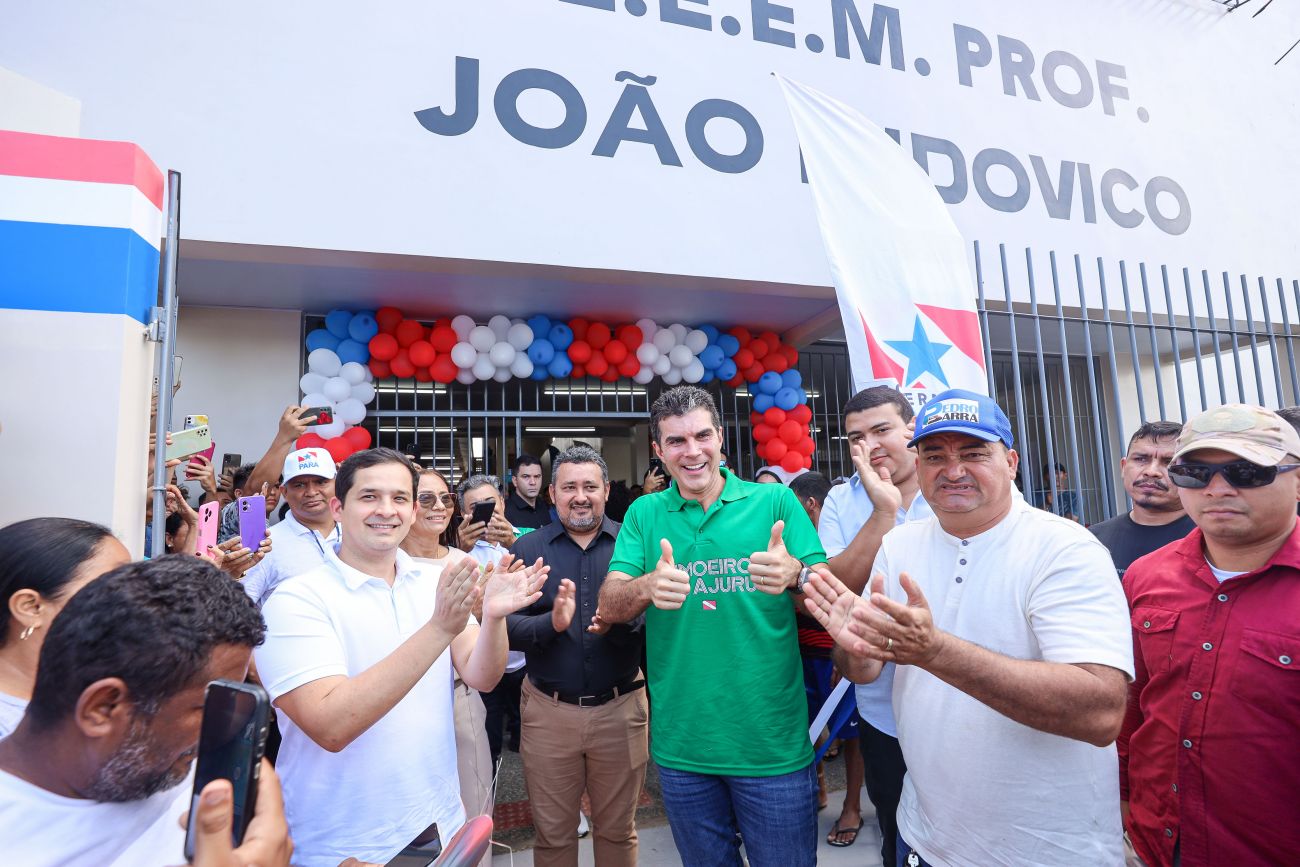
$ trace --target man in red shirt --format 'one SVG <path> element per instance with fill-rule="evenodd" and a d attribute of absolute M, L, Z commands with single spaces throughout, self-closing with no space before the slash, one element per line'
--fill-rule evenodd
<path fill-rule="evenodd" d="M 1185 424 L 1168 471 L 1197 530 L 1133 563 L 1123 578 L 1134 626 L 1136 675 L 1119 744 L 1121 783 L 1127 830 L 1135 852 L 1146 865 L 1200 867 L 1233 864 L 1294 864 L 1300 855 L 1300 660 L 1300 538 L 1295 508 L 1300 492 L 1300 435 L 1275 412 L 1236 403 L 1202 413 Z"/>

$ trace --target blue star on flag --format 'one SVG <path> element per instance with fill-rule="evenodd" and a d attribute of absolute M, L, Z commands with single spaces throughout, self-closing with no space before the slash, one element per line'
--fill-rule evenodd
<path fill-rule="evenodd" d="M 917 382 L 921 376 L 928 372 L 933 373 L 943 385 L 947 386 L 948 382 L 939 359 L 950 349 L 952 345 L 932 342 L 929 338 L 918 315 L 914 324 L 913 335 L 911 341 L 893 340 L 884 341 L 887 345 L 906 356 L 907 360 L 906 382 Z"/>

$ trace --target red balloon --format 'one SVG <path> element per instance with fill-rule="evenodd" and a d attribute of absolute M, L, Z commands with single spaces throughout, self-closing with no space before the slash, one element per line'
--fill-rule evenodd
<path fill-rule="evenodd" d="M 396 357 L 390 363 L 390 365 L 393 375 L 399 378 L 409 378 L 414 376 L 416 369 L 415 365 L 410 359 L 407 350 L 400 350 Z"/>
<path fill-rule="evenodd" d="M 641 364 L 634 355 L 630 355 L 618 364 L 618 371 L 621 376 L 629 378 L 634 377 L 640 370 Z"/>
<path fill-rule="evenodd" d="M 618 365 L 628 357 L 629 353 L 628 347 L 622 341 L 611 340 L 605 344 L 601 352 L 610 364 Z"/>
<path fill-rule="evenodd" d="M 610 368 L 609 363 L 601 353 L 590 353 L 590 358 L 586 363 L 586 371 L 589 376 L 598 377 L 603 377 Z"/>
<path fill-rule="evenodd" d="M 764 423 L 758 425 L 753 428 L 753 437 L 759 443 L 765 443 L 776 437 L 776 429 Z"/>
<path fill-rule="evenodd" d="M 340 436 L 331 438 L 325 441 L 324 446 L 334 459 L 336 463 L 340 463 L 346 459 L 354 450 L 353 446 L 344 437 Z"/>
<path fill-rule="evenodd" d="M 813 460 L 811 455 L 807 455 L 809 456 L 804 456 L 804 460 L 803 467 L 806 469 L 812 469 Z"/>
<path fill-rule="evenodd" d="M 575 339 L 570 345 L 567 350 L 567 354 L 570 360 L 576 365 L 585 365 L 592 359 L 593 355 L 591 346 L 583 340 Z"/>
<path fill-rule="evenodd" d="M 417 340 L 407 348 L 408 356 L 412 362 L 418 367 L 426 367 L 432 364 L 436 357 L 436 353 L 433 346 L 428 342 L 424 340 Z"/>
<path fill-rule="evenodd" d="M 369 367 L 376 380 L 388 379 L 393 375 L 388 361 L 375 358 L 371 358 L 369 362 Z"/>
<path fill-rule="evenodd" d="M 408 347 L 415 342 L 423 339 L 425 335 L 425 330 L 423 325 L 413 320 L 403 320 L 395 329 L 394 334 L 400 347 Z"/>
<path fill-rule="evenodd" d="M 764 415 L 755 411 L 751 411 L 750 418 L 751 426 L 755 426 L 764 423 Z"/>
<path fill-rule="evenodd" d="M 738 371 L 743 371 L 752 366 L 756 360 L 754 355 L 747 347 L 742 347 L 732 358 L 737 367 Z"/>
<path fill-rule="evenodd" d="M 808 431 L 807 427 L 791 420 L 787 420 L 780 425 L 778 429 L 778 437 L 788 445 L 792 446 L 808 435 Z"/>
<path fill-rule="evenodd" d="M 805 404 L 798 404 L 791 410 L 786 413 L 786 418 L 791 419 L 803 425 L 810 424 L 812 417 L 812 413 L 810 407 Z"/>
<path fill-rule="evenodd" d="M 584 366 L 575 364 L 570 374 L 572 379 L 581 379 L 586 377 L 586 370 Z"/>
<path fill-rule="evenodd" d="M 326 439 L 313 432 L 309 432 L 299 437 L 294 446 L 298 449 L 324 447 Z"/>
<path fill-rule="evenodd" d="M 392 334 L 400 323 L 405 318 L 399 309 L 389 306 L 385 306 L 376 311 L 375 318 L 381 333 Z"/>
<path fill-rule="evenodd" d="M 599 377 L 606 382 L 617 382 L 620 376 L 618 369 L 615 367 L 611 366 Z"/>
<path fill-rule="evenodd" d="M 781 344 L 779 336 L 770 330 L 761 333 L 756 339 L 762 340 L 767 344 L 769 351 L 774 351 L 778 350 Z"/>
<path fill-rule="evenodd" d="M 435 381 L 442 383 L 449 383 L 455 380 L 458 372 L 459 371 L 449 355 L 439 355 L 430 367 L 430 372 Z"/>
<path fill-rule="evenodd" d="M 745 380 L 750 383 L 758 382 L 765 370 L 761 364 L 756 362 L 744 370 L 743 373 Z"/>
<path fill-rule="evenodd" d="M 774 428 L 778 428 L 787 420 L 787 415 L 785 411 L 778 407 L 774 406 L 766 410 L 763 414 L 764 422 Z"/>
<path fill-rule="evenodd" d="M 754 339 L 746 346 L 755 360 L 761 360 L 769 353 L 770 347 L 763 341 L 759 339 Z"/>
<path fill-rule="evenodd" d="M 776 464 L 780 462 L 788 452 L 788 444 L 779 438 L 774 438 L 765 443 L 765 449 L 764 456 L 769 463 Z"/>
<path fill-rule="evenodd" d="M 784 372 L 789 367 L 789 363 L 784 355 L 778 352 L 771 352 L 764 360 L 764 366 L 767 370 L 778 373 Z"/>
<path fill-rule="evenodd" d="M 434 349 L 439 353 L 444 353 L 448 352 L 459 342 L 459 338 L 455 331 L 449 326 L 440 324 L 434 327 L 429 336 L 429 341 Z"/>
<path fill-rule="evenodd" d="M 589 324 L 586 334 L 586 340 L 594 350 L 601 350 L 609 343 L 612 337 L 611 330 L 608 325 L 598 322 Z"/>
<path fill-rule="evenodd" d="M 355 426 L 343 432 L 342 438 L 349 442 L 355 450 L 361 450 L 368 449 L 372 442 L 372 437 L 370 433 L 365 427 Z"/>
<path fill-rule="evenodd" d="M 584 317 L 575 317 L 569 321 L 568 324 L 574 335 L 575 341 L 584 341 L 586 340 L 590 324 Z"/>
<path fill-rule="evenodd" d="M 805 457 L 796 451 L 787 451 L 780 461 L 780 466 L 788 472 L 793 473 L 804 468 Z"/>
<path fill-rule="evenodd" d="M 433 381 L 432 373 L 428 367 L 417 367 L 415 371 L 414 377 L 416 381 L 425 383 Z"/>
<path fill-rule="evenodd" d="M 637 325 L 624 325 L 618 331 L 618 339 L 627 346 L 629 350 L 635 351 L 645 340 L 643 331 Z"/>
<path fill-rule="evenodd" d="M 737 338 L 743 346 L 749 342 L 752 338 L 751 334 L 748 329 L 741 326 L 737 326 L 728 330 L 727 333 Z"/>
<path fill-rule="evenodd" d="M 368 347 L 372 358 L 387 361 L 395 357 L 400 347 L 396 338 L 390 334 L 379 333 L 369 341 Z"/>
<path fill-rule="evenodd" d="M 815 442 L 811 436 L 804 436 L 795 446 L 796 450 L 803 455 L 810 456 L 815 453 Z"/>
<path fill-rule="evenodd" d="M 794 367 L 797 363 L 799 354 L 797 349 L 793 346 L 783 344 L 780 348 L 780 352 L 787 359 L 789 366 Z"/>
<path fill-rule="evenodd" d="M 734 388 L 740 386 L 744 381 L 744 375 L 739 373 L 734 377 L 724 383 L 729 387 Z"/>

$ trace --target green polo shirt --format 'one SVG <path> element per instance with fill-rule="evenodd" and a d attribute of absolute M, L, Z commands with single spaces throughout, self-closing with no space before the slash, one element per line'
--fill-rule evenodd
<path fill-rule="evenodd" d="M 617 539 L 610 570 L 640 576 L 652 571 L 661 555 L 660 539 L 668 538 L 678 565 L 690 575 L 691 591 L 679 610 L 646 609 L 648 681 L 652 699 L 651 748 L 656 763 L 682 771 L 733 776 L 776 776 L 805 768 L 814 757 L 807 733 L 807 708 L 791 594 L 761 593 L 748 577 L 749 555 L 766 549 L 774 522 L 785 520 L 783 537 L 789 554 L 808 564 L 827 560 L 815 529 L 793 493 L 783 485 L 746 483 L 722 468 L 725 483 L 720 497 L 706 513 L 698 502 L 682 499 L 676 486 L 633 501 Z"/>

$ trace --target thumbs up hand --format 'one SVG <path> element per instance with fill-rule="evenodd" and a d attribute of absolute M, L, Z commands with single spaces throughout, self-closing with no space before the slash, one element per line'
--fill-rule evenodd
<path fill-rule="evenodd" d="M 773 525 L 766 550 L 752 553 L 750 557 L 750 578 L 760 591 L 775 595 L 779 594 L 795 584 L 802 567 L 800 562 L 789 554 L 782 537 L 785 525 L 783 520 L 779 520 Z"/>
<path fill-rule="evenodd" d="M 681 608 L 690 590 L 689 575 L 675 564 L 671 543 L 666 539 L 661 539 L 661 555 L 654 570 L 649 576 L 651 588 L 651 601 L 655 607 L 664 610 L 673 610 Z"/>

